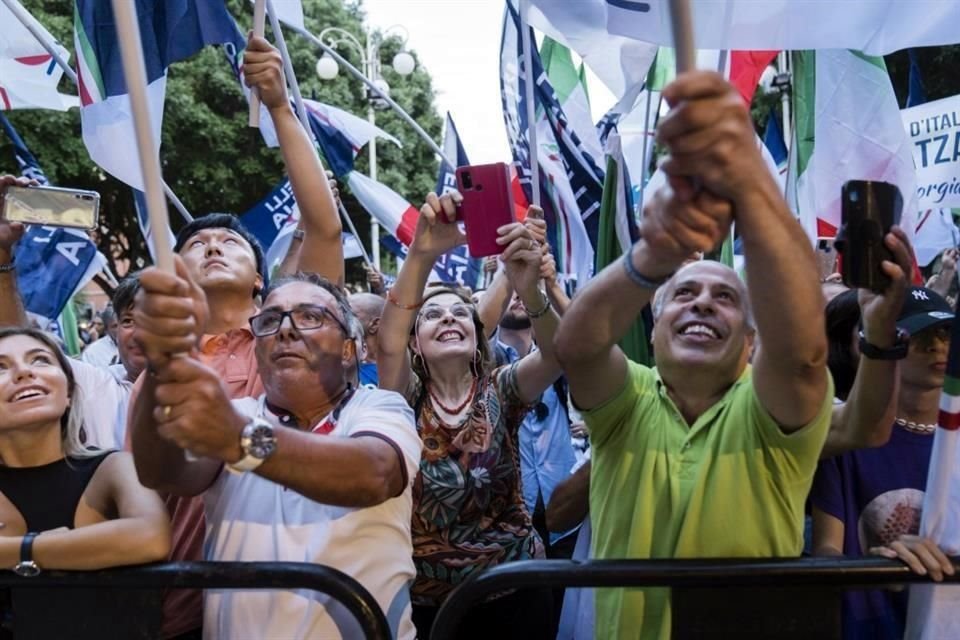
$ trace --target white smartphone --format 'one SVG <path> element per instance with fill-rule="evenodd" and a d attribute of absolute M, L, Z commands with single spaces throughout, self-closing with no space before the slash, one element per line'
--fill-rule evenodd
<path fill-rule="evenodd" d="M 2 217 L 8 221 L 49 226 L 94 229 L 98 223 L 100 196 L 97 192 L 44 186 L 21 187 L 17 186 L 8 186 L 4 192 Z"/>

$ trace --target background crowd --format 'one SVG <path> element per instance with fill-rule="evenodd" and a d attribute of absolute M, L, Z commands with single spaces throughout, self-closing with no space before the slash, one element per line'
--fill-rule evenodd
<path fill-rule="evenodd" d="M 667 182 L 643 210 L 638 243 L 569 298 L 559 280 L 539 210 L 498 229 L 499 254 L 488 288 L 477 292 L 427 282 L 436 258 L 467 241 L 457 219 L 458 193 L 426 196 L 403 268 L 390 288 L 371 272 L 369 292 L 346 293 L 336 194 L 289 103 L 279 55 L 264 39 L 252 37 L 245 54 L 245 77 L 269 110 L 302 216 L 302 230 L 278 273 L 267 274 L 262 247 L 234 215 L 209 214 L 184 227 L 176 237 L 176 273 L 149 268 L 122 281 L 102 322 L 107 335 L 88 345 L 80 359 L 67 359 L 51 337 L 29 327 L 10 267 L 21 226 L 0 221 L 0 353 L 0 565 L 27 570 L 102 568 L 166 560 L 295 561 L 330 565 L 356 578 L 379 602 L 395 638 L 428 638 L 436 613 L 457 586 L 480 570 L 523 559 L 851 556 L 873 554 L 897 559 L 938 581 L 954 569 L 938 546 L 917 535 L 953 320 L 957 252 L 946 251 L 926 287 L 910 286 L 914 269 L 909 238 L 896 226 L 883 240 L 895 259 L 882 264 L 890 283 L 882 292 L 847 290 L 819 261 L 758 153 L 747 108 L 734 89 L 715 73 L 685 73 L 663 91 L 672 109 L 658 127 Z M 110 612 L 109 632 L 119 638 L 156 624 L 163 638 L 358 637 L 349 615 L 335 602 L 307 591 L 170 591 L 130 604 L 91 591 L 85 598 L 43 593 L 52 637 L 92 612 Z M 665 589 L 567 591 L 520 589 L 497 594 L 466 614 L 458 638 L 669 638 L 671 600 Z M 873 590 L 846 595 L 843 632 L 847 638 L 899 638 L 904 632 L 907 593 Z M 630 361 L 616 344 L 649 306 L 655 368 Z M 724 242 L 733 221 L 744 248 L 745 274 L 700 257 Z M 14 593 L 3 623 L 13 633 L 32 610 L 30 595 Z M 7 176 L 2 186 L 28 182 Z"/>

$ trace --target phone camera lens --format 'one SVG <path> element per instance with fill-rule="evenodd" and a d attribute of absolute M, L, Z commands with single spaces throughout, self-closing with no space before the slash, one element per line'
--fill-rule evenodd
<path fill-rule="evenodd" d="M 470 172 L 465 172 L 461 174 L 462 185 L 466 191 L 473 188 L 472 180 Z"/>
<path fill-rule="evenodd" d="M 856 190 L 852 190 L 849 195 L 849 198 L 850 202 L 855 203 L 859 202 L 860 197 L 860 193 Z"/>

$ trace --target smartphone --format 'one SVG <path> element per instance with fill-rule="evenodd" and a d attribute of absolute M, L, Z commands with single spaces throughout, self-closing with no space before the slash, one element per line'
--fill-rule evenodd
<path fill-rule="evenodd" d="M 466 166 L 456 168 L 456 178 L 459 191 L 463 198 L 458 213 L 458 218 L 464 221 L 470 255 L 474 257 L 483 257 L 500 254 L 506 248 L 497 244 L 497 228 L 515 221 L 513 196 L 510 184 L 509 164 L 504 163 Z"/>
<path fill-rule="evenodd" d="M 841 213 L 841 226 L 835 242 L 836 249 L 842 254 L 842 275 L 844 284 L 852 288 L 864 288 L 881 293 L 889 284 L 889 277 L 883 273 L 881 266 L 883 260 L 894 260 L 892 253 L 884 244 L 884 238 L 892 226 L 900 222 L 903 200 L 899 189 L 893 184 L 876 181 L 852 180 L 845 183 L 842 188 Z"/>
<path fill-rule="evenodd" d="M 97 227 L 99 211 L 100 196 L 97 192 L 44 186 L 21 187 L 17 186 L 8 186 L 4 192 L 2 217 L 8 221 L 49 226 L 93 229 Z"/>

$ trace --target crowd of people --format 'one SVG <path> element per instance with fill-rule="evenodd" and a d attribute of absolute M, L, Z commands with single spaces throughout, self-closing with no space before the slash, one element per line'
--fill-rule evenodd
<path fill-rule="evenodd" d="M 278 273 L 268 274 L 261 245 L 232 214 L 209 214 L 183 227 L 176 236 L 174 273 L 148 268 L 123 279 L 112 298 L 113 354 L 93 343 L 81 359 L 67 359 L 51 336 L 28 327 L 11 265 L 20 226 L 0 220 L 0 432 L 0 561 L 24 576 L 50 569 L 95 569 L 169 560 L 309 562 L 333 567 L 357 579 L 376 598 L 396 639 L 427 638 L 439 609 L 461 583 L 484 569 L 524 559 L 857 556 L 871 554 L 897 558 L 937 581 L 954 571 L 947 556 L 917 531 L 954 314 L 944 297 L 955 278 L 956 254 L 949 252 L 932 287 L 910 287 L 911 251 L 906 234 L 895 227 L 884 239 L 895 259 L 882 264 L 890 283 L 882 293 L 848 289 L 818 275 L 817 259 L 757 150 L 749 114 L 735 90 L 716 73 L 688 72 L 663 90 L 671 109 L 658 128 L 668 182 L 643 209 L 640 241 L 571 297 L 559 282 L 539 210 L 498 230 L 501 252 L 490 285 L 481 292 L 427 282 L 436 258 L 467 240 L 456 220 L 459 193 L 426 196 L 408 254 L 394 284 L 347 296 L 335 193 L 289 103 L 279 55 L 261 38 L 251 37 L 244 73 L 271 114 L 302 217 L 302 231 Z M 356 624 L 338 601 L 306 590 L 208 591 L 166 590 L 155 617 L 113 595 L 40 594 L 47 619 L 75 621 L 96 610 L 113 612 L 111 634 L 123 637 L 155 618 L 161 638 L 357 638 Z M 670 593 L 651 588 L 584 590 L 515 589 L 496 594 L 465 614 L 457 638 L 670 638 Z M 906 593 L 876 590 L 847 594 L 843 621 L 845 638 L 899 638 L 904 633 Z M 630 361 L 616 344 L 650 304 L 654 368 Z M 734 220 L 745 250 L 746 276 L 699 256 L 724 241 Z M 1 631 L 14 634 L 32 610 L 30 595 L 13 594 Z M 6 175 L 0 187 L 25 181 Z"/>

